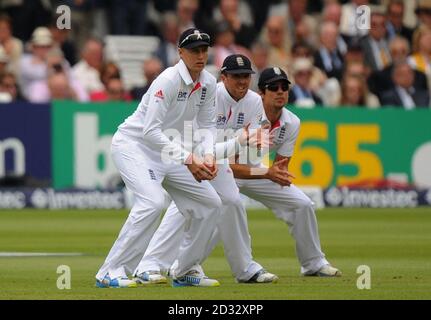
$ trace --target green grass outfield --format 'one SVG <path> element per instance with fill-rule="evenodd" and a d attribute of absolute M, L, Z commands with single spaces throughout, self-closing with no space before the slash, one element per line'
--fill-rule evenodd
<path fill-rule="evenodd" d="M 0 257 L 0 299 L 161 299 L 166 300 L 199 299 L 385 299 L 431 299 L 431 208 L 412 209 L 327 209 L 317 212 L 322 246 L 329 260 L 343 271 L 343 278 L 307 278 L 299 276 L 299 265 L 296 259 L 293 241 L 285 224 L 275 218 L 271 212 L 265 210 L 249 212 L 249 224 L 253 242 L 253 252 L 255 259 L 281 278 L 278 284 L 236 284 L 224 259 L 222 248 L 218 247 L 204 265 L 207 274 L 221 281 L 221 286 L 214 288 L 173 288 L 168 285 L 151 286 L 131 289 L 99 289 L 94 287 L 94 276 L 116 237 L 127 215 L 127 211 L 40 211 L 34 210 L 0 211 L 0 252 L 79 252 L 85 255 L 76 257 Z M 71 290 L 58 290 L 56 284 L 58 275 L 56 271 L 59 265 L 67 265 L 71 267 L 72 285 Z M 371 290 L 358 290 L 356 284 L 358 276 L 356 272 L 359 265 L 368 265 L 371 269 Z"/>

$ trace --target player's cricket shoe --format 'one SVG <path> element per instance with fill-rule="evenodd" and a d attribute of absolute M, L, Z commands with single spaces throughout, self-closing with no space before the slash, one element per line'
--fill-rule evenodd
<path fill-rule="evenodd" d="M 134 278 L 134 279 L 138 285 L 157 284 L 163 284 L 167 283 L 167 278 L 160 273 L 160 271 L 146 271 L 142 273 L 141 273 Z"/>
<path fill-rule="evenodd" d="M 261 269 L 252 276 L 249 280 L 245 281 L 239 281 L 237 282 L 244 283 L 275 283 L 277 282 L 279 278 L 274 274 L 268 272 L 264 269 Z"/>
<path fill-rule="evenodd" d="M 172 284 L 173 287 L 197 286 L 202 287 L 213 287 L 220 286 L 220 284 L 217 280 L 208 278 L 209 277 L 204 276 L 195 270 L 191 270 L 185 275 L 181 277 L 173 279 Z"/>
<path fill-rule="evenodd" d="M 305 276 L 309 276 L 328 277 L 340 277 L 342 274 L 342 272 L 338 269 L 328 264 L 329 265 L 325 265 L 316 272 L 311 274 L 305 274 Z"/>
<path fill-rule="evenodd" d="M 137 287 L 137 283 L 133 280 L 128 279 L 127 277 L 123 277 L 115 278 L 111 279 L 108 275 L 102 280 L 96 279 L 96 287 L 101 288 L 135 288 Z"/>

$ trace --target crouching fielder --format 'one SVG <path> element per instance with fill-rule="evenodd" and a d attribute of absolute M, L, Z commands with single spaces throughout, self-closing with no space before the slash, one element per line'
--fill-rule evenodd
<path fill-rule="evenodd" d="M 154 81 L 135 112 L 120 126 L 113 138 L 111 150 L 114 162 L 126 186 L 134 194 L 134 203 L 127 220 L 106 259 L 96 276 L 96 286 L 101 287 L 134 287 L 137 283 L 126 276 L 133 272 L 141 259 L 157 227 L 157 223 L 165 203 L 163 188 L 166 190 L 189 221 L 189 226 L 182 240 L 178 245 L 178 264 L 173 273 L 174 281 L 180 285 L 195 285 L 216 286 L 220 284 L 215 280 L 191 274 L 193 265 L 201 263 L 210 238 L 214 230 L 221 205 L 221 200 L 208 181 L 215 177 L 217 169 L 214 159 L 214 141 L 210 134 L 204 142 L 204 158 L 192 153 L 191 139 L 186 138 L 189 127 L 194 120 L 199 129 L 205 129 L 215 134 L 215 101 L 216 79 L 204 69 L 208 57 L 209 35 L 193 28 L 182 32 L 179 43 L 179 53 L 181 60 L 173 67 L 167 69 Z"/>
<path fill-rule="evenodd" d="M 262 166 L 250 166 L 239 164 L 231 165 L 239 188 L 241 193 L 262 203 L 273 211 L 277 217 L 287 223 L 290 228 L 290 232 L 295 240 L 297 254 L 301 267 L 301 274 L 308 276 L 340 276 L 341 272 L 336 268 L 332 267 L 326 259 L 321 249 L 317 223 L 313 202 L 298 188 L 292 182 L 287 168 L 293 154 L 294 146 L 300 129 L 300 121 L 297 116 L 285 108 L 288 100 L 288 93 L 290 82 L 285 72 L 277 67 L 265 69 L 260 76 L 258 84 L 264 107 L 264 112 L 261 124 L 270 127 L 270 132 L 273 137 L 271 150 L 276 152 L 276 157 L 273 166 L 268 169 Z M 216 243 L 218 239 L 216 234 L 212 242 Z"/>

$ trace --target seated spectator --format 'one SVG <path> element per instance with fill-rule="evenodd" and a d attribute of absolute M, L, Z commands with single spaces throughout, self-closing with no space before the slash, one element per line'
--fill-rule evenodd
<path fill-rule="evenodd" d="M 69 81 L 65 73 L 61 72 L 53 72 L 48 78 L 47 84 L 49 93 L 49 101 L 56 100 L 77 100 L 77 94 L 71 86 Z"/>
<path fill-rule="evenodd" d="M 322 105 L 322 100 L 311 90 L 310 83 L 312 74 L 312 70 L 313 66 L 310 60 L 305 58 L 299 58 L 294 60 L 292 64 L 293 68 L 292 69 L 294 80 L 294 84 L 289 93 L 289 98 L 288 103 L 293 104 L 299 107 L 311 108 L 317 105 Z"/>
<path fill-rule="evenodd" d="M 328 78 L 335 78 L 340 81 L 341 80 L 344 64 L 344 60 L 342 55 L 339 51 L 337 47 L 337 39 L 339 35 L 338 28 L 333 22 L 326 22 L 321 25 L 320 40 L 320 45 L 314 57 L 314 64 L 323 71 L 325 72 Z"/>
<path fill-rule="evenodd" d="M 96 102 L 120 101 L 131 101 L 132 99 L 131 95 L 124 89 L 122 82 L 120 78 L 111 78 L 107 80 L 106 90 L 99 92 L 94 92 L 90 97 L 91 101 Z"/>
<path fill-rule="evenodd" d="M 2 93 L 3 99 L 6 95 L 8 102 L 24 100 L 20 92 L 19 91 L 17 82 L 16 78 L 14 74 L 10 72 L 5 72 L 7 73 L 1 73 L 0 76 L 0 92 Z"/>
<path fill-rule="evenodd" d="M 392 88 L 382 94 L 381 99 L 381 106 L 388 106 L 401 107 L 408 110 L 419 108 L 428 108 L 430 103 L 430 96 L 428 90 L 419 89 L 415 89 L 413 85 L 415 75 L 413 70 L 407 62 L 403 61 L 404 62 L 398 62 L 394 65 L 392 77 L 394 84 Z"/>
<path fill-rule="evenodd" d="M 46 81 L 48 76 L 46 59 L 49 52 L 53 46 L 53 40 L 50 31 L 45 27 L 39 27 L 34 30 L 30 43 L 30 54 L 25 54 L 21 57 L 19 69 L 19 81 L 21 90 L 25 98 L 29 99 L 29 89 L 34 82 L 41 81 Z"/>
<path fill-rule="evenodd" d="M 387 34 L 386 29 L 386 16 L 381 12 L 376 11 L 371 13 L 371 17 L 369 35 L 360 40 L 360 44 L 364 53 L 365 63 L 373 71 L 382 70 L 386 67 L 391 63 L 391 59 L 388 42 L 386 38 Z"/>
<path fill-rule="evenodd" d="M 367 79 L 368 74 L 368 70 L 365 65 L 363 61 L 353 61 L 348 64 L 345 67 L 343 78 L 347 75 L 362 77 L 363 79 Z"/>
<path fill-rule="evenodd" d="M 430 28 L 431 30 L 431 2 L 428 0 L 418 0 L 417 2 L 417 6 L 415 10 L 415 12 L 418 18 L 419 22 L 419 28 L 426 27 Z M 415 32 L 414 31 L 413 40 L 416 36 L 416 34 L 418 30 L 417 28 Z"/>
<path fill-rule="evenodd" d="M 80 82 L 76 79 L 71 71 L 71 67 L 65 58 L 62 52 L 57 46 L 49 51 L 46 58 L 47 72 L 47 79 L 43 79 L 35 81 L 28 87 L 28 101 L 35 103 L 46 103 L 52 100 L 49 88 L 48 77 L 58 73 L 64 74 L 67 78 L 68 84 L 72 89 L 74 93 L 74 100 L 85 102 L 89 101 L 89 97 L 87 93 Z M 57 82 L 61 82 L 60 77 L 56 77 Z"/>
<path fill-rule="evenodd" d="M 344 64 L 345 66 L 353 62 L 359 62 L 364 63 L 365 59 L 365 56 L 361 46 L 358 44 L 353 44 L 348 47 L 347 51 L 344 56 Z M 366 65 L 365 66 L 366 68 L 368 73 L 371 73 L 371 69 Z"/>
<path fill-rule="evenodd" d="M 278 66 L 284 70 L 288 70 L 291 59 L 290 52 L 285 41 L 284 42 L 286 29 L 284 27 L 285 23 L 283 17 L 279 16 L 273 16 L 268 19 L 266 25 L 266 29 L 268 42 L 269 52 L 268 64 L 274 66 Z"/>
<path fill-rule="evenodd" d="M 160 26 L 160 32 L 162 36 L 159 46 L 156 51 L 155 54 L 161 61 L 163 65 L 163 69 L 167 68 L 176 64 L 179 60 L 178 48 L 179 26 L 178 18 L 175 14 L 171 12 L 167 12 L 162 16 L 162 20 Z"/>
<path fill-rule="evenodd" d="M 141 100 L 143 95 L 145 94 L 154 80 L 162 71 L 162 66 L 161 62 L 158 58 L 154 57 L 144 61 L 143 66 L 143 70 L 144 78 L 146 79 L 146 83 L 145 86 L 141 87 L 136 87 L 131 90 L 131 94 L 133 99 L 136 100 Z"/>
<path fill-rule="evenodd" d="M 369 93 L 365 79 L 361 76 L 352 74 L 348 74 L 346 73 L 342 81 L 341 88 L 341 99 L 339 105 L 343 107 L 348 106 L 373 108 L 378 108 L 380 105 L 377 97 Z"/>
<path fill-rule="evenodd" d="M 178 18 L 179 34 L 180 34 L 187 29 L 196 27 L 194 21 L 195 15 L 198 9 L 199 5 L 198 0 L 178 0 L 177 4 L 176 13 L 176 14 Z"/>
<path fill-rule="evenodd" d="M 211 53 L 213 56 L 213 63 L 219 70 L 222 66 L 223 62 L 227 56 L 234 54 L 242 54 L 246 56 L 251 56 L 250 52 L 246 48 L 235 43 L 235 35 L 229 24 L 226 22 L 220 22 L 217 26 L 216 34 L 215 36 L 214 45 L 212 48 Z"/>
<path fill-rule="evenodd" d="M 269 56 L 269 47 L 264 44 L 260 42 L 253 43 L 251 50 L 251 60 L 253 64 L 252 68 L 257 73 L 252 76 L 250 88 L 256 92 L 260 91 L 259 90 L 258 85 L 258 80 L 260 76 L 261 72 L 269 66 L 268 60 Z"/>
<path fill-rule="evenodd" d="M 70 33 L 70 29 L 65 28 L 60 30 L 57 26 L 57 21 L 58 17 L 56 15 L 49 25 L 49 29 L 52 35 L 55 45 L 59 47 L 62 51 L 66 60 L 67 60 L 70 65 L 75 65 L 77 61 L 76 60 L 76 47 L 73 42 L 69 40 Z"/>
<path fill-rule="evenodd" d="M 337 2 L 326 2 L 326 3 L 323 9 L 322 16 L 322 23 L 327 22 L 333 22 L 338 28 L 339 30 L 341 21 L 342 9 L 341 5 Z M 337 48 L 339 52 L 343 55 L 345 55 L 348 49 L 347 42 L 348 38 L 346 40 L 340 32 L 337 38 Z"/>
<path fill-rule="evenodd" d="M 387 9 L 387 20 L 386 25 L 387 33 L 389 40 L 393 40 L 396 36 L 400 36 L 407 39 L 410 45 L 411 41 L 412 43 L 413 30 L 403 24 L 404 13 L 405 11 L 405 5 L 403 0 L 390 0 Z"/>
<path fill-rule="evenodd" d="M 117 64 L 111 61 L 107 61 L 109 62 L 106 62 L 102 65 L 100 75 L 100 79 L 104 86 L 106 87 L 108 83 L 111 78 L 117 78 L 121 79 L 121 73 L 119 68 Z"/>
<path fill-rule="evenodd" d="M 288 0 L 288 9 L 286 22 L 285 26 L 288 31 L 288 35 L 289 39 L 287 43 L 292 44 L 296 42 L 305 42 L 314 48 L 318 46 L 317 29 L 317 24 L 316 19 L 311 16 L 307 14 L 308 0 Z"/>
<path fill-rule="evenodd" d="M 8 71 L 9 70 L 10 62 L 9 56 L 6 53 L 3 47 L 0 44 L 0 74 Z"/>
<path fill-rule="evenodd" d="M 81 83 L 88 94 L 96 91 L 100 91 L 104 89 L 104 87 L 100 79 L 100 70 L 103 63 L 103 46 L 101 42 L 96 39 L 92 38 L 87 40 L 85 44 L 81 53 L 81 60 L 77 64 L 73 66 L 72 71 L 76 79 Z"/>
<path fill-rule="evenodd" d="M 293 45 L 291 55 L 293 60 L 300 58 L 304 58 L 309 59 L 314 64 L 313 50 L 307 43 L 303 42 L 298 42 Z M 313 65 L 312 70 L 312 74 L 310 82 L 310 87 L 313 92 L 317 92 L 323 86 L 324 86 L 328 79 L 326 75 L 322 70 L 317 67 Z M 288 71 L 291 75 L 293 70 L 292 71 L 293 64 L 290 64 Z"/>
<path fill-rule="evenodd" d="M 409 43 L 406 39 L 398 36 L 394 37 L 389 44 L 389 49 L 391 54 L 393 63 L 391 64 L 381 71 L 376 71 L 371 74 L 368 79 L 368 84 L 371 91 L 378 96 L 379 96 L 384 92 L 392 88 L 393 86 L 392 75 L 394 63 L 401 62 L 406 60 L 410 51 Z M 428 83 L 426 75 L 422 72 L 414 69 L 415 76 L 415 80 L 413 86 L 416 89 L 421 89 L 428 90 Z"/>
<path fill-rule="evenodd" d="M 423 26 L 417 29 L 413 42 L 413 51 L 412 55 L 408 57 L 408 62 L 412 68 L 425 74 L 427 78 L 429 91 L 431 91 L 431 29 L 425 26 Z"/>
<path fill-rule="evenodd" d="M 214 11 L 214 16 L 213 18 L 216 23 L 221 23 L 219 22 L 225 21 L 229 24 L 234 33 L 235 37 L 235 42 L 240 45 L 249 49 L 256 37 L 256 32 L 253 26 L 253 20 L 250 7 L 246 1 L 232 0 L 221 0 L 218 7 Z"/>
<path fill-rule="evenodd" d="M 2 46 L 6 54 L 9 58 L 10 67 L 10 71 L 17 75 L 18 73 L 19 63 L 23 50 L 23 46 L 21 40 L 18 39 L 12 36 L 12 22 L 9 16 L 2 14 L 0 17 L 0 46 Z"/>

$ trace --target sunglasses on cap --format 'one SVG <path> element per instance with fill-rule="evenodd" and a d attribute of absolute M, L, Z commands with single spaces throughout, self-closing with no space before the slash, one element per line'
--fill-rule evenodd
<path fill-rule="evenodd" d="M 182 47 L 183 44 L 190 41 L 196 41 L 200 40 L 205 41 L 209 43 L 210 39 L 210 36 L 206 33 L 194 33 L 187 36 L 183 39 L 179 45 L 179 47 Z"/>
<path fill-rule="evenodd" d="M 273 92 L 274 92 L 278 91 L 281 86 L 282 91 L 285 92 L 289 90 L 289 84 L 285 82 L 281 83 L 274 83 L 266 85 L 265 88 Z"/>

